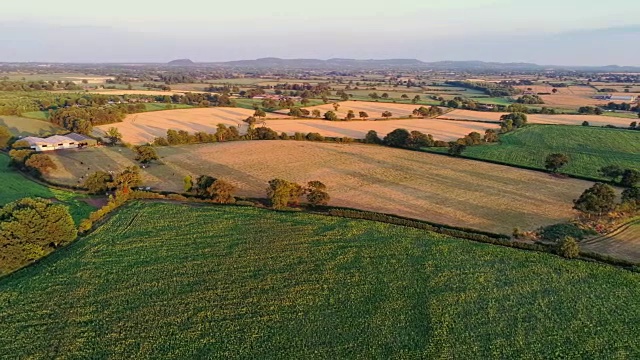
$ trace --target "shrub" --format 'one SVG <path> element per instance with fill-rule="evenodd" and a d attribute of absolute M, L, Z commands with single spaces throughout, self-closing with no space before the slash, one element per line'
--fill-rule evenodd
<path fill-rule="evenodd" d="M 542 240 L 551 241 L 556 242 L 567 237 L 571 237 L 575 239 L 581 240 L 588 236 L 597 234 L 594 230 L 580 228 L 580 227 L 573 223 L 563 223 L 559 224 L 556 224 L 545 227 L 539 230 L 539 234 Z"/>
<path fill-rule="evenodd" d="M 566 258 L 571 259 L 578 257 L 580 253 L 580 249 L 577 241 L 573 238 L 568 236 L 558 243 L 557 249 L 557 253 L 562 256 Z"/>

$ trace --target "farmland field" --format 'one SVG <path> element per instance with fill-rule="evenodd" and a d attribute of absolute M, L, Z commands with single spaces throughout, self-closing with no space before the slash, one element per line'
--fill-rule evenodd
<path fill-rule="evenodd" d="M 54 134 L 58 131 L 63 129 L 54 125 L 47 121 L 40 120 L 29 118 L 13 116 L 8 116 L 0 115 L 0 126 L 7 126 L 12 134 L 18 136 L 30 136 L 34 135 L 37 136 Z"/>
<path fill-rule="evenodd" d="M 141 95 L 162 96 L 166 95 L 183 94 L 187 92 L 200 93 L 203 91 L 180 91 L 176 90 L 170 91 L 148 90 L 136 90 L 114 89 L 103 89 L 99 90 L 89 90 L 88 92 L 93 94 L 112 95 Z"/>
<path fill-rule="evenodd" d="M 568 114 L 552 115 L 527 114 L 529 124 L 547 124 L 570 125 L 581 125 L 584 121 L 588 121 L 591 126 L 600 126 L 613 125 L 619 127 L 628 127 L 631 120 L 624 118 L 619 118 L 601 115 L 566 115 Z M 493 112 L 483 112 L 467 110 L 455 110 L 438 117 L 444 119 L 482 121 L 492 121 L 499 122 L 500 117 L 507 113 Z"/>
<path fill-rule="evenodd" d="M 0 184 L 2 184 L 0 190 L 0 207 L 10 202 L 18 200 L 25 197 L 38 197 L 57 201 L 69 206 L 69 209 L 76 223 L 87 216 L 94 208 L 82 200 L 88 196 L 49 188 L 29 180 L 16 171 L 11 170 L 8 166 L 9 162 L 9 156 L 0 153 Z"/>
<path fill-rule="evenodd" d="M 612 267 L 465 241 L 413 229 L 379 223 L 296 213 L 280 213 L 252 208 L 226 207 L 192 207 L 169 204 L 132 204 L 122 209 L 95 233 L 0 281 L 0 357 L 23 358 L 105 358 L 282 358 L 394 358 L 555 358 L 560 354 L 568 358 L 634 358 L 639 357 L 640 275 Z"/>
<path fill-rule="evenodd" d="M 599 168 L 609 165 L 618 165 L 624 168 L 640 170 L 640 132 L 616 129 L 575 126 L 531 125 L 500 136 L 500 143 L 487 145 L 467 147 L 463 156 L 479 159 L 497 161 L 522 166 L 544 169 L 544 162 L 547 155 L 553 153 L 563 153 L 569 155 L 570 163 L 560 171 L 567 174 L 598 178 L 602 177 L 597 173 Z"/>
<path fill-rule="evenodd" d="M 586 250 L 591 251 L 636 263 L 640 263 L 640 219 L 628 225 L 627 225 L 615 232 L 606 236 L 584 242 L 581 246 Z"/>
<path fill-rule="evenodd" d="M 531 229 L 564 221 L 573 217 L 572 202 L 591 183 L 572 179 L 557 179 L 546 174 L 468 160 L 384 147 L 358 144 L 336 144 L 289 140 L 285 141 L 245 141 L 157 148 L 163 165 L 154 165 L 144 170 L 146 184 L 156 189 L 182 192 L 184 176 L 205 174 L 225 179 L 237 185 L 239 196 L 264 197 L 267 181 L 277 177 L 303 183 L 313 180 L 320 180 L 328 186 L 332 199 L 331 204 L 394 214 L 457 226 L 511 234 L 514 227 Z M 80 151 L 65 151 L 52 155 L 60 168 L 51 174 L 53 181 L 75 184 L 79 176 L 95 171 L 95 165 L 89 172 L 80 162 L 93 162 L 111 170 L 133 164 L 131 151 L 125 149 L 121 152 L 110 149 L 88 149 Z"/>
<path fill-rule="evenodd" d="M 328 111 L 334 111 L 340 119 L 345 118 L 349 110 L 353 110 L 357 118 L 360 111 L 367 112 L 371 119 L 383 119 L 381 114 L 386 111 L 392 112 L 394 118 L 407 117 L 412 114 L 413 110 L 417 109 L 421 105 L 411 104 L 401 104 L 395 103 L 354 101 L 339 102 L 340 107 L 336 112 L 332 104 L 327 104 L 305 108 L 310 111 L 316 110 L 320 110 L 322 114 Z"/>
<path fill-rule="evenodd" d="M 119 123 L 100 126 L 95 128 L 96 134 L 101 135 L 111 127 L 117 127 L 123 135 L 124 141 L 136 144 L 153 141 L 154 137 L 165 136 L 168 129 L 183 130 L 191 132 L 203 131 L 210 133 L 215 133 L 217 125 L 221 123 L 228 125 L 239 126 L 244 126 L 246 131 L 246 125 L 241 121 L 254 114 L 254 110 L 239 108 L 231 108 L 218 107 L 214 108 L 202 108 L 171 110 L 128 115 L 123 122 Z M 288 117 L 285 115 L 271 115 L 269 116 L 284 117 Z"/>
<path fill-rule="evenodd" d="M 434 119 L 410 119 L 375 121 L 331 121 L 315 119 L 294 119 L 282 114 L 268 113 L 264 125 L 280 133 L 285 132 L 291 135 L 297 132 L 309 133 L 316 132 L 324 136 L 363 138 L 369 130 L 376 130 L 381 137 L 398 128 L 404 128 L 411 131 L 416 130 L 433 135 L 435 139 L 447 141 L 454 140 L 474 131 L 482 133 L 489 128 L 498 128 L 498 125 L 467 121 L 453 121 Z M 128 115 L 123 122 L 95 127 L 94 131 L 95 135 L 102 136 L 110 127 L 117 127 L 122 134 L 125 142 L 136 144 L 151 142 L 157 137 L 166 136 L 167 129 L 182 130 L 190 132 L 204 131 L 210 133 L 215 133 L 217 125 L 221 123 L 233 126 L 238 126 L 241 133 L 245 133 L 248 126 L 242 121 L 252 115 L 255 111 L 250 109 L 217 107 L 215 108 L 199 108 L 179 110 L 172 110 Z"/>

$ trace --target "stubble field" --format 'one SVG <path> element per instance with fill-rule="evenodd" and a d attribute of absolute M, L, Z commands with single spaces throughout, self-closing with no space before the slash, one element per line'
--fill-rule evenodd
<path fill-rule="evenodd" d="M 618 259 L 621 259 L 635 263 L 640 263 L 640 220 L 635 221 L 612 233 L 602 237 L 586 241 L 581 244 L 582 248 L 589 251 L 611 256 Z"/>
<path fill-rule="evenodd" d="M 394 130 L 400 128 L 404 128 L 410 131 L 416 130 L 433 135 L 436 140 L 450 141 L 455 140 L 474 131 L 482 133 L 489 128 L 498 129 L 497 125 L 477 122 L 463 121 L 452 121 L 437 119 L 419 119 L 352 121 L 330 121 L 318 119 L 295 119 L 283 114 L 268 113 L 266 121 L 259 120 L 258 126 L 266 126 L 280 133 L 285 132 L 292 136 L 295 132 L 309 133 L 316 132 L 324 136 L 340 137 L 363 138 L 369 130 L 375 130 L 382 137 Z M 183 130 L 192 133 L 202 131 L 215 134 L 217 125 L 221 123 L 230 126 L 237 126 L 241 134 L 246 133 L 247 124 L 242 121 L 253 114 L 254 110 L 239 108 L 216 107 L 176 110 L 171 110 L 128 115 L 123 122 L 95 127 L 94 134 L 101 137 L 110 127 L 117 127 L 123 135 L 123 140 L 128 143 L 139 144 L 153 141 L 156 137 L 165 136 L 168 129 Z"/>
<path fill-rule="evenodd" d="M 339 102 L 340 107 L 336 112 L 332 104 L 327 104 L 305 108 L 310 111 L 319 110 L 323 114 L 329 111 L 334 111 L 340 119 L 344 119 L 346 116 L 349 110 L 353 110 L 357 118 L 360 111 L 367 112 L 371 119 L 383 119 L 382 114 L 383 112 L 388 111 L 392 113 L 394 118 L 407 117 L 412 114 L 414 110 L 420 107 L 422 105 L 378 102 L 356 101 L 346 101 L 342 102 Z"/>
<path fill-rule="evenodd" d="M 369 145 L 320 143 L 291 141 L 246 141 L 158 148 L 163 165 L 154 165 L 144 170 L 146 183 L 156 189 L 182 192 L 184 176 L 205 174 L 228 180 L 238 187 L 238 196 L 264 197 L 268 181 L 275 177 L 302 183 L 318 179 L 326 184 L 332 197 L 331 204 L 400 215 L 450 225 L 510 234 L 514 228 L 531 229 L 564 221 L 573 217 L 572 201 L 592 183 L 571 179 L 559 179 L 546 174 L 468 160 L 458 159 L 437 155 Z M 114 172 L 133 162 L 131 153 L 117 152 L 111 149 L 90 149 L 81 151 L 66 151 L 52 155 L 60 168 L 51 174 L 51 180 L 76 184 L 79 177 L 98 169 L 94 165 L 89 172 L 81 163 L 91 161 Z"/>

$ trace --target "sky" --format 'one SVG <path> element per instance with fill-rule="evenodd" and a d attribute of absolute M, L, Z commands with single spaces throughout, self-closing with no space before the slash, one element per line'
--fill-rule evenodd
<path fill-rule="evenodd" d="M 475 60 L 509 62 L 530 62 L 559 65 L 640 65 L 640 17 L 640 2 L 635 0 L 610 0 L 606 2 L 587 0 L 385 0 L 327 0 L 317 1 L 285 0 L 241 0 L 237 1 L 193 0 L 185 1 L 113 0 L 89 3 L 85 0 L 23 0 L 4 3 L 0 15 L 0 62 L 33 61 L 48 62 L 165 62 L 178 58 L 189 58 L 198 62 L 224 61 L 267 57 L 328 59 L 336 57 L 365 59 L 414 58 L 426 61 L 457 60 Z"/>

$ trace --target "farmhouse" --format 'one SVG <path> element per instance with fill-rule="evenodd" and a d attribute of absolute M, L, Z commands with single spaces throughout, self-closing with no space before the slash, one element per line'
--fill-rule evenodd
<path fill-rule="evenodd" d="M 90 146 L 96 146 L 98 142 L 94 139 L 84 135 L 75 133 L 71 133 L 63 136 L 56 135 L 45 138 L 33 137 L 26 137 L 21 139 L 29 143 L 31 149 L 38 151 L 47 151 L 63 149 L 67 149 Z"/>

